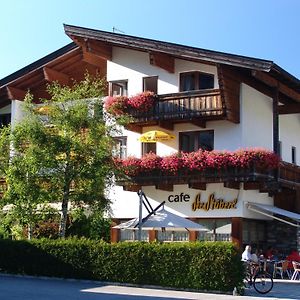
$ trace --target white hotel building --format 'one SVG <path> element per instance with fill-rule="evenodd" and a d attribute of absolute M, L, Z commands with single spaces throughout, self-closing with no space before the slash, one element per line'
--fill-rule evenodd
<path fill-rule="evenodd" d="M 203 147 L 208 150 L 223 150 L 234 151 L 238 149 L 258 147 L 273 151 L 281 156 L 282 161 L 276 171 L 266 173 L 251 169 L 242 172 L 210 174 L 202 173 L 183 176 L 138 176 L 120 182 L 111 193 L 113 218 L 116 223 L 137 217 L 139 212 L 139 199 L 136 192 L 142 189 L 154 208 L 165 200 L 165 209 L 204 225 L 211 230 L 205 235 L 194 232 L 176 233 L 171 236 L 176 240 L 194 240 L 198 239 L 221 240 L 231 240 L 241 245 L 252 242 L 262 248 L 271 245 L 283 250 L 300 246 L 300 81 L 272 61 L 218 52 L 165 42 L 73 26 L 64 25 L 65 32 L 74 42 L 0 80 L 0 123 L 16 122 L 20 117 L 20 102 L 29 88 L 36 98 L 47 97 L 45 89 L 46 83 L 56 80 L 64 84 L 70 83 L 72 78 L 79 80 L 83 78 L 85 72 L 106 76 L 109 86 L 108 94 L 132 96 L 148 89 L 158 95 L 154 109 L 146 113 L 135 113 L 132 121 L 117 138 L 123 155 L 141 157 L 150 150 L 162 157 L 178 151 L 195 151 Z M 139 136 L 151 130 L 165 131 L 176 138 L 155 143 L 140 143 Z M 226 202 L 236 202 L 227 209 L 193 209 L 193 204 L 198 198 L 205 204 L 211 197 Z M 167 240 L 171 238 L 167 233 L 148 231 L 142 237 L 149 240 L 160 239 Z M 129 239 L 128 233 L 113 228 L 112 241 Z"/>

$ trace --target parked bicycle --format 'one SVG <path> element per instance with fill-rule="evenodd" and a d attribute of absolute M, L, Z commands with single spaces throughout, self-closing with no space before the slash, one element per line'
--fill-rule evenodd
<path fill-rule="evenodd" d="M 251 262 L 247 262 L 246 265 L 246 287 L 250 287 L 253 286 L 254 288 L 258 293 L 265 294 L 271 291 L 273 287 L 273 279 L 271 275 L 266 271 L 266 262 L 264 259 L 263 261 L 259 261 L 258 263 Z"/>

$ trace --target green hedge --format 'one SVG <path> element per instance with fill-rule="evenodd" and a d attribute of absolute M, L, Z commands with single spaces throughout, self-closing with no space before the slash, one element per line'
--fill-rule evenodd
<path fill-rule="evenodd" d="M 242 282 L 243 274 L 243 268 L 238 251 L 231 243 L 219 242 L 173 243 L 148 243 L 138 242 L 109 244 L 102 242 L 83 239 L 45 240 L 20 241 L 0 240 L 0 268 L 3 272 L 23 274 L 100 280 L 104 281 L 163 286 L 177 288 L 183 288 L 200 290 L 227 291 L 232 291 L 235 286 L 240 287 Z"/>

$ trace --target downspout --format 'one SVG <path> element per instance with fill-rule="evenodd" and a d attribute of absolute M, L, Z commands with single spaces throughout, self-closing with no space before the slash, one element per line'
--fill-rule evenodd
<path fill-rule="evenodd" d="M 279 112 L 278 114 L 279 97 L 278 86 L 277 86 L 274 91 L 273 102 L 273 152 L 278 155 L 280 154 L 279 151 Z M 275 172 L 274 177 L 275 175 L 275 181 L 278 182 L 279 169 L 278 168 Z"/>

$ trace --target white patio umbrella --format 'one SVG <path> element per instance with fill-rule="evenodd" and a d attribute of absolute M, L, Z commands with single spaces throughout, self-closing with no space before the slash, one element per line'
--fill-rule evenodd
<path fill-rule="evenodd" d="M 148 217 L 146 217 L 142 223 L 141 229 L 144 230 L 182 231 L 208 231 L 208 229 L 201 225 L 184 218 L 178 215 L 172 213 L 168 211 L 164 209 L 157 211 Z M 139 221 L 138 217 L 128 221 L 113 227 L 119 229 L 124 229 L 139 230 Z"/>

